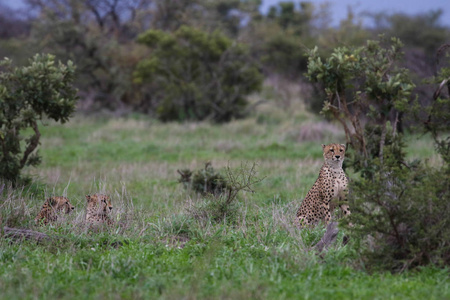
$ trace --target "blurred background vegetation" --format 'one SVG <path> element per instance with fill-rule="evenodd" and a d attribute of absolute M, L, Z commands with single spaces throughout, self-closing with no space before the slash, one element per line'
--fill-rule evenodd
<path fill-rule="evenodd" d="M 370 28 L 364 27 L 361 21 L 363 16 L 357 15 L 349 8 L 347 17 L 336 26 L 331 23 L 331 6 L 327 4 L 316 5 L 307 2 L 283 1 L 270 7 L 266 14 L 261 14 L 261 0 L 214 0 L 142 0 L 138 1 L 118 0 L 24 0 L 20 10 L 14 10 L 0 3 L 0 57 L 8 57 L 18 66 L 25 64 L 35 53 L 50 53 L 63 62 L 71 59 L 77 67 L 76 87 L 79 91 L 78 111 L 91 113 L 105 110 L 120 114 L 131 112 L 142 112 L 163 120 L 208 119 L 221 122 L 245 116 L 253 110 L 255 105 L 248 105 L 247 95 L 259 91 L 263 81 L 282 90 L 286 84 L 294 83 L 312 111 L 320 112 L 325 96 L 321 87 L 308 81 L 304 75 L 307 68 L 307 50 L 318 46 L 320 57 L 327 57 L 336 46 L 357 47 L 381 33 L 388 37 L 395 36 L 405 44 L 403 65 L 410 70 L 412 79 L 417 87 L 414 92 L 421 102 L 429 102 L 435 89 L 422 81 L 437 73 L 437 49 L 450 39 L 450 30 L 441 24 L 442 11 L 437 9 L 413 16 L 404 14 L 374 13 L 363 15 L 374 23 Z"/>

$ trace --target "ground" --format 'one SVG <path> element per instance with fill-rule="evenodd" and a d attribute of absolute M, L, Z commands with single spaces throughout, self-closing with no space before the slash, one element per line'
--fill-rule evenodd
<path fill-rule="evenodd" d="M 321 144 L 333 141 L 344 141 L 344 136 L 336 128 L 309 114 L 299 105 L 284 110 L 278 105 L 260 107 L 258 113 L 249 118 L 218 126 L 205 123 L 163 124 L 143 116 L 113 117 L 83 117 L 78 115 L 66 125 L 51 124 L 41 128 L 42 136 L 40 151 L 43 163 L 40 167 L 27 169 L 34 179 L 34 184 L 23 192 L 17 190 L 10 192 L 1 211 L 4 223 L 8 211 L 12 225 L 35 228 L 33 219 L 42 204 L 43 196 L 53 193 L 67 194 L 76 209 L 68 218 L 69 224 L 58 228 L 50 226 L 40 229 L 45 233 L 66 237 L 56 242 L 36 245 L 31 242 L 15 243 L 0 240 L 0 299 L 50 298 L 67 299 L 92 298 L 177 299 L 183 296 L 193 299 L 203 298 L 256 299 L 260 298 L 295 299 L 303 298 L 326 299 L 383 299 L 394 297 L 401 299 L 444 299 L 450 297 L 449 270 L 424 269 L 399 275 L 381 272 L 369 274 L 361 266 L 361 262 L 355 259 L 357 249 L 346 246 L 333 247 L 322 259 L 308 250 L 324 233 L 324 227 L 301 231 L 291 224 L 301 200 L 312 185 L 323 162 Z M 178 182 L 177 169 L 200 169 L 206 161 L 211 161 L 214 168 L 237 167 L 243 162 L 257 162 L 258 175 L 266 178 L 254 188 L 256 193 L 242 193 L 237 204 L 237 214 L 234 218 L 218 223 L 195 219 L 187 209 L 203 206 L 208 200 L 188 194 Z M 93 233 L 82 227 L 86 202 L 85 194 L 106 193 L 110 195 L 114 206 L 112 217 L 118 225 Z M 430 164 L 439 164 L 439 160 L 430 145 L 430 138 L 422 135 L 419 140 L 410 135 L 410 157 L 429 158 Z"/>

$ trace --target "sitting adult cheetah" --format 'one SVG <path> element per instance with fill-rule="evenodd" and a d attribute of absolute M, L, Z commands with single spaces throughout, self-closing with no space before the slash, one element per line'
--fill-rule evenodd
<path fill-rule="evenodd" d="M 90 223 L 102 223 L 104 222 L 110 225 L 113 223 L 109 216 L 110 211 L 113 209 L 109 196 L 101 194 L 96 194 L 92 195 L 86 195 L 87 204 L 85 220 Z"/>
<path fill-rule="evenodd" d="M 338 201 L 339 206 L 345 215 L 350 215 L 349 204 L 342 202 L 347 200 L 348 188 L 348 180 L 342 168 L 345 155 L 346 146 L 342 144 L 330 144 L 328 145 L 322 145 L 323 150 L 323 154 L 325 161 L 320 171 L 319 176 L 313 186 L 309 191 L 306 196 L 297 212 L 297 216 L 300 226 L 317 224 L 321 220 L 328 224 L 331 218 L 331 214 L 336 205 L 335 201 Z"/>
<path fill-rule="evenodd" d="M 74 210 L 74 206 L 69 202 L 68 198 L 60 196 L 55 196 L 46 199 L 40 211 L 35 219 L 36 224 L 42 224 L 46 225 L 50 222 L 56 222 L 59 212 L 64 211 L 67 215 Z"/>

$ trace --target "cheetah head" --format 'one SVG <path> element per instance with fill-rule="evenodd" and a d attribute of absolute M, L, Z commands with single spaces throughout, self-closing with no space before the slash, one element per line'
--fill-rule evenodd
<path fill-rule="evenodd" d="M 344 162 L 346 146 L 343 144 L 337 144 L 331 143 L 333 144 L 324 145 L 322 144 L 323 151 L 323 155 L 325 160 L 329 165 L 342 167 L 343 160 Z"/>
<path fill-rule="evenodd" d="M 67 214 L 71 213 L 74 209 L 74 206 L 69 202 L 68 198 L 60 196 L 55 196 L 57 197 L 52 197 L 47 199 L 48 202 L 51 207 L 56 211 L 65 211 L 66 215 Z"/>
<path fill-rule="evenodd" d="M 104 213 L 109 213 L 113 208 L 112 203 L 111 205 L 110 197 L 107 195 L 99 194 L 95 194 L 93 195 L 86 195 L 86 199 L 88 204 L 88 208 L 96 208 L 100 211 Z"/>

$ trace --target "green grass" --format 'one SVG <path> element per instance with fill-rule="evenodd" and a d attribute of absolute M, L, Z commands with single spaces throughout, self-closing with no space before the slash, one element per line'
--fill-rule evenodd
<path fill-rule="evenodd" d="M 133 241 L 117 250 L 93 244 L 85 244 L 74 238 L 60 250 L 58 245 L 36 247 L 31 244 L 11 245 L 3 252 L 0 261 L 4 267 L 0 272 L 2 297 L 15 299 L 38 298 L 131 298 L 135 299 L 160 297 L 167 298 L 230 298 L 235 299 L 266 298 L 295 299 L 302 298 L 325 299 L 385 299 L 389 298 L 432 299 L 443 299 L 449 296 L 447 271 L 427 269 L 411 274 L 393 275 L 386 273 L 369 274 L 341 264 L 342 253 L 330 254 L 326 261 L 320 262 L 310 254 L 303 253 L 291 243 L 262 245 L 236 232 L 217 232 L 214 240 L 193 239 L 182 248 L 168 247 L 162 243 Z"/>
<path fill-rule="evenodd" d="M 35 179 L 33 185 L 22 190 L 5 189 L 0 202 L 3 224 L 37 230 L 59 238 L 51 242 L 14 242 L 4 239 L 0 240 L 0 299 L 144 299 L 217 298 L 242 299 L 450 299 L 449 270 L 427 268 L 395 275 L 382 272 L 368 274 L 358 257 L 358 250 L 351 242 L 346 247 L 338 244 L 322 257 L 309 250 L 324 234 L 324 227 L 301 231 L 291 224 L 296 210 L 316 178 L 322 162 L 321 143 L 344 142 L 344 137 L 338 126 L 335 131 L 300 108 L 297 112 L 286 112 L 266 104 L 252 117 L 220 126 L 204 123 L 164 124 L 139 116 L 127 118 L 98 118 L 77 116 L 65 125 L 52 124 L 41 127 L 42 136 L 40 150 L 43 162 L 39 167 L 25 170 Z M 177 169 L 199 169 L 209 160 L 217 170 L 229 166 L 236 168 L 246 162 L 258 162 L 258 176 L 265 179 L 255 186 L 255 193 L 242 192 L 236 205 L 237 214 L 217 224 L 206 217 L 196 218 L 191 212 L 204 204 L 206 200 L 189 193 L 178 183 Z M 118 225 L 92 232 L 83 223 L 85 202 L 84 195 L 101 191 L 111 195 L 114 207 L 113 216 Z M 46 196 L 65 194 L 77 208 L 74 213 L 62 219 L 56 226 L 36 227 L 33 220 Z M 431 138 L 426 137 L 409 137 L 408 155 L 412 158 L 428 158 L 431 164 L 439 164 L 439 159 L 431 147 Z"/>

